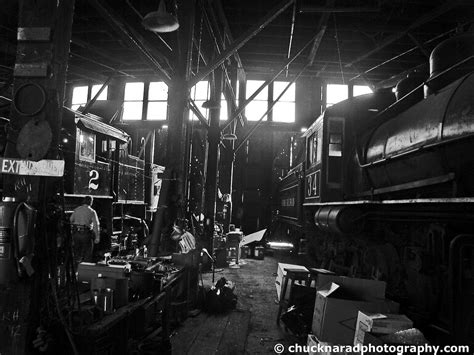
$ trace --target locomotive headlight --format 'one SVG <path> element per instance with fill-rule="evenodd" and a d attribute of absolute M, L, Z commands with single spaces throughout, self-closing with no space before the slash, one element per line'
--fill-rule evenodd
<path fill-rule="evenodd" d="M 67 139 L 66 137 L 62 139 L 62 142 L 65 144 L 69 143 L 68 142 L 68 137 Z"/>
<path fill-rule="evenodd" d="M 281 242 L 271 241 L 267 243 L 268 245 L 271 249 L 288 250 L 292 249 L 295 246 L 291 243 L 287 242 Z"/>

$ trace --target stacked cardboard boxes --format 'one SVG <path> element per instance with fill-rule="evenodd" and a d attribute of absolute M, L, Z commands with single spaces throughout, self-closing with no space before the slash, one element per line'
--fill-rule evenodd
<path fill-rule="evenodd" d="M 385 282 L 372 280 L 344 277 L 339 277 L 325 286 L 317 292 L 313 316 L 312 331 L 315 336 L 321 341 L 341 345 L 349 345 L 353 344 L 357 318 L 359 311 L 377 313 L 397 313 L 399 308 L 398 303 L 385 299 Z"/>

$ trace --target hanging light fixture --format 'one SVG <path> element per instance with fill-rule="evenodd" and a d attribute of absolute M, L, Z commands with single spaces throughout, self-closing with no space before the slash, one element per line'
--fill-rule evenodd
<path fill-rule="evenodd" d="M 204 101 L 201 106 L 206 109 L 216 109 L 221 107 L 220 102 L 217 102 L 213 100 L 206 100 L 208 101 Z"/>
<path fill-rule="evenodd" d="M 147 30 L 158 33 L 165 33 L 172 32 L 178 29 L 179 25 L 177 17 L 167 12 L 166 7 L 165 0 L 161 0 L 159 4 L 158 10 L 148 13 L 143 19 L 142 24 Z"/>
<path fill-rule="evenodd" d="M 237 136 L 233 133 L 225 133 L 227 134 L 223 134 L 221 138 L 223 140 L 233 141 L 237 140 Z"/>

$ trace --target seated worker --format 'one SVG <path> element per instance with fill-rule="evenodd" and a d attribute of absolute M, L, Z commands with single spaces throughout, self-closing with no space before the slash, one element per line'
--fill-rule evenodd
<path fill-rule="evenodd" d="M 92 262 L 93 245 L 100 242 L 99 222 L 96 211 L 91 207 L 93 202 L 92 196 L 85 196 L 83 202 L 83 204 L 75 209 L 70 217 L 74 256 L 76 267 L 81 262 Z"/>
<path fill-rule="evenodd" d="M 187 220 L 177 220 L 173 226 L 173 230 L 171 235 L 171 239 L 178 242 L 180 249 L 181 253 L 187 253 L 191 251 L 196 249 L 196 241 L 193 235 L 187 231 Z"/>

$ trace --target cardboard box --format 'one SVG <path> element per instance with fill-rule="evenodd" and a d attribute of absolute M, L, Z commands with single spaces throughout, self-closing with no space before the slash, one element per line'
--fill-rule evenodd
<path fill-rule="evenodd" d="M 362 345 L 367 343 L 367 338 L 370 337 L 368 333 L 389 334 L 402 330 L 413 328 L 413 323 L 407 316 L 399 314 L 384 314 L 378 313 L 374 314 L 366 313 L 359 311 L 358 314 L 354 339 L 354 345 L 360 344 Z"/>
<path fill-rule="evenodd" d="M 323 289 L 317 292 L 313 316 L 312 331 L 317 337 L 321 341 L 342 345 L 349 345 L 353 344 L 357 318 L 359 310 L 366 312 L 397 313 L 399 308 L 398 303 L 384 299 L 386 286 L 385 282 L 379 281 L 343 277 L 339 279 L 340 284 L 332 283 Z"/>
<path fill-rule="evenodd" d="M 286 273 L 285 268 L 288 269 L 295 269 L 307 271 L 309 270 L 306 267 L 299 265 L 280 263 L 278 263 L 277 276 L 275 282 L 277 292 L 278 300 L 280 300 L 280 295 L 284 284 Z M 284 299 L 287 300 L 289 296 L 289 288 L 288 286 L 286 294 Z"/>
<path fill-rule="evenodd" d="M 308 334 L 307 345 L 309 350 L 308 354 L 311 355 L 346 355 L 346 353 L 344 352 L 334 352 L 328 350 L 330 349 L 325 349 L 324 346 L 331 346 L 332 344 L 325 342 L 321 342 L 316 336 L 312 334 Z M 320 350 L 324 350 L 323 351 L 316 351 L 319 349 L 315 347 L 317 347 L 319 343 L 320 347 Z"/>

